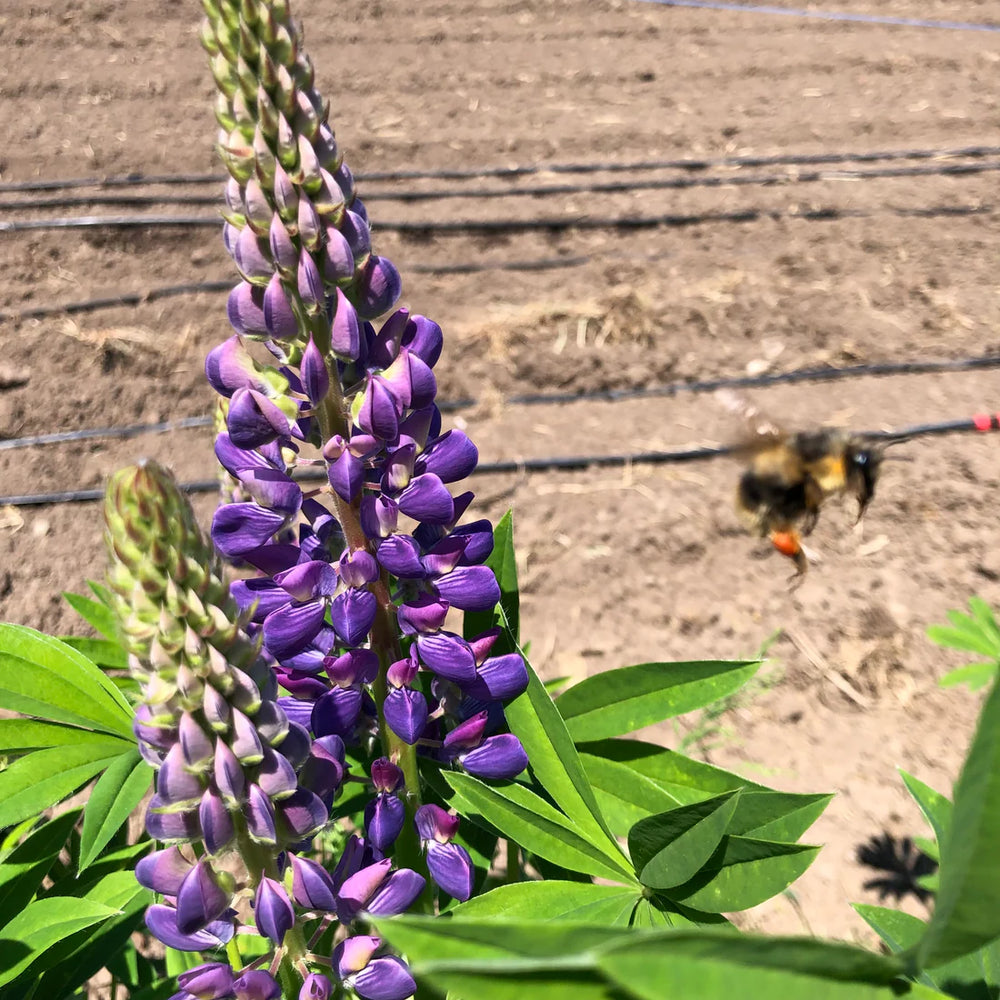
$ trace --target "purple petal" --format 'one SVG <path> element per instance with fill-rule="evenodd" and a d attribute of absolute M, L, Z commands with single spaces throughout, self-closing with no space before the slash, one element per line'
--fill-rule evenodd
<path fill-rule="evenodd" d="M 355 260 L 349 243 L 342 233 L 331 224 L 325 227 L 326 238 L 321 260 L 322 273 L 327 282 L 334 284 L 350 279 L 353 275 L 355 267 Z"/>
<path fill-rule="evenodd" d="M 293 274 L 297 271 L 299 251 L 284 222 L 279 215 L 275 214 L 272 218 L 269 234 L 269 245 L 272 257 L 279 271 L 287 276 Z M 276 196 L 277 194 L 278 186 L 276 182 Z"/>
<path fill-rule="evenodd" d="M 260 736 L 254 723 L 240 709 L 232 708 L 232 733 L 228 742 L 233 753 L 242 764 L 257 764 L 263 759 L 264 749 Z"/>
<path fill-rule="evenodd" d="M 227 304 L 227 313 L 229 321 L 238 334 L 251 339 L 266 339 L 269 335 L 263 308 L 264 290 L 242 280 L 230 293 Z"/>
<path fill-rule="evenodd" d="M 402 282 L 398 271 L 388 258 L 371 255 L 359 277 L 358 292 L 358 312 L 364 318 L 371 319 L 389 311 L 398 300 L 402 291 Z"/>
<path fill-rule="evenodd" d="M 263 877 L 258 887 L 254 907 L 255 921 L 259 932 L 272 940 L 275 944 L 280 945 L 285 935 L 295 923 L 295 915 L 293 907 L 283 886 L 271 878 Z"/>
<path fill-rule="evenodd" d="M 338 563 L 338 570 L 340 577 L 348 587 L 359 588 L 376 580 L 379 575 L 378 564 L 373 556 L 364 549 L 348 549 L 344 551 Z"/>
<path fill-rule="evenodd" d="M 398 420 L 401 410 L 400 404 L 383 381 L 374 376 L 369 376 L 361 403 L 355 418 L 356 425 L 367 433 L 383 440 L 393 440 L 398 434 Z"/>
<path fill-rule="evenodd" d="M 237 238 L 233 248 L 233 258 L 242 277 L 251 283 L 265 285 L 274 271 L 274 266 L 265 248 L 269 249 L 269 245 L 260 240 L 254 232 L 248 226 L 242 230 Z"/>
<path fill-rule="evenodd" d="M 372 782 L 377 792 L 384 793 L 393 792 L 401 788 L 404 782 L 404 774 L 401 768 L 387 757 L 380 757 L 373 761 L 370 770 Z"/>
<path fill-rule="evenodd" d="M 170 847 L 145 856 L 139 860 L 135 868 L 136 879 L 142 886 L 162 895 L 176 896 L 184 878 L 192 869 L 193 865 L 181 853 L 177 847 Z"/>
<path fill-rule="evenodd" d="M 279 662 L 307 647 L 318 633 L 323 623 L 325 608 L 321 602 L 316 601 L 303 604 L 290 604 L 269 614 L 263 623 L 264 640 L 268 650 Z"/>
<path fill-rule="evenodd" d="M 502 734 L 488 738 L 478 747 L 459 757 L 460 762 L 467 772 L 477 777 L 497 779 L 510 779 L 521 773 L 528 765 L 528 757 L 516 736 L 512 734 Z"/>
<path fill-rule="evenodd" d="M 263 759 L 258 767 L 257 776 L 257 782 L 265 793 L 275 802 L 291 795 L 297 789 L 297 780 L 295 771 L 291 764 L 284 755 L 265 746 Z"/>
<path fill-rule="evenodd" d="M 214 447 L 216 456 L 220 463 L 231 475 L 236 476 L 239 471 L 248 468 L 274 468 L 258 451 L 239 448 L 233 443 L 229 435 L 225 432 L 221 432 L 217 435 Z"/>
<path fill-rule="evenodd" d="M 338 458 L 328 464 L 328 477 L 330 484 L 339 497 L 348 503 L 353 502 L 363 486 L 365 471 L 364 463 L 349 451 L 345 449 Z"/>
<path fill-rule="evenodd" d="M 218 790 L 226 804 L 234 808 L 242 802 L 245 796 L 246 786 L 245 775 L 239 760 L 225 742 L 219 740 L 216 745 L 213 767 L 213 776 Z"/>
<path fill-rule="evenodd" d="M 210 351 L 206 358 L 205 371 L 208 382 L 217 393 L 229 399 L 237 389 L 251 388 L 262 389 L 263 385 L 252 359 L 243 346 L 238 336 L 234 335 Z"/>
<path fill-rule="evenodd" d="M 461 562 L 466 565 L 480 564 L 486 560 L 493 550 L 494 544 L 492 524 L 484 519 L 464 525 L 459 525 L 452 530 L 451 537 L 460 537 L 466 539 L 466 543 Z M 457 512 L 458 498 L 456 498 L 456 516 L 460 516 Z"/>
<path fill-rule="evenodd" d="M 381 885 L 364 907 L 365 911 L 373 916 L 393 916 L 405 912 L 419 896 L 426 883 L 424 877 L 412 870 L 403 868 L 395 871 Z"/>
<path fill-rule="evenodd" d="M 216 509 L 211 528 L 211 537 L 214 545 L 222 555 L 228 558 L 237 558 L 265 544 L 286 525 L 284 517 L 276 512 L 266 510 L 255 503 L 226 504 Z"/>
<path fill-rule="evenodd" d="M 412 995 L 416 989 L 416 984 L 405 963 L 394 955 L 372 960 L 362 971 L 354 976 L 352 982 L 353 988 L 363 1000 L 401 1000 Z"/>
<path fill-rule="evenodd" d="M 316 737 L 334 735 L 347 739 L 352 736 L 361 711 L 362 699 L 362 691 L 352 688 L 337 688 L 326 693 L 316 702 L 311 715 L 311 728 Z"/>
<path fill-rule="evenodd" d="M 422 663 L 441 677 L 461 683 L 474 681 L 476 677 L 475 655 L 468 643 L 456 635 L 448 633 L 438 633 L 418 636 L 417 643 L 418 652 Z"/>
<path fill-rule="evenodd" d="M 282 993 L 280 985 L 268 972 L 258 969 L 244 972 L 233 982 L 233 994 L 236 1000 L 280 1000 Z"/>
<path fill-rule="evenodd" d="M 290 519 L 297 515 L 301 507 L 302 499 L 302 489 L 285 473 L 270 468 L 256 469 L 248 469 L 240 470 L 237 477 L 249 496 L 261 507 L 279 513 L 286 519 Z"/>
<path fill-rule="evenodd" d="M 419 314 L 411 317 L 402 344 L 423 360 L 432 369 L 439 359 L 443 343 L 442 331 L 438 324 L 424 316 Z"/>
<path fill-rule="evenodd" d="M 218 854 L 230 844 L 235 836 L 235 828 L 232 817 L 219 794 L 211 790 L 206 790 L 199 807 L 199 821 L 206 849 L 209 854 Z"/>
<path fill-rule="evenodd" d="M 350 687 L 359 684 L 370 684 L 375 681 L 379 670 L 379 660 L 376 653 L 369 649 L 352 649 L 335 658 L 327 657 L 324 662 L 325 669 L 332 682 L 341 687 Z"/>
<path fill-rule="evenodd" d="M 342 739 L 334 734 L 315 739 L 312 744 L 309 756 L 299 774 L 300 785 L 312 791 L 329 807 L 343 780 L 345 773 L 345 747 Z"/>
<path fill-rule="evenodd" d="M 269 443 L 280 437 L 288 435 L 290 431 L 289 419 L 283 411 L 265 395 L 253 389 L 239 389 L 234 392 L 226 417 L 226 427 L 233 444 L 243 449 L 253 449 Z"/>
<path fill-rule="evenodd" d="M 190 712 L 184 712 L 181 717 L 178 724 L 178 737 L 184 761 L 188 767 L 201 771 L 206 770 L 211 764 L 214 754 L 214 739 L 208 735 Z"/>
<path fill-rule="evenodd" d="M 459 817 L 448 812 L 437 804 L 427 804 L 418 807 L 414 819 L 415 825 L 422 841 L 426 843 L 432 840 L 443 844 L 453 839 L 457 832 L 459 825 Z"/>
<path fill-rule="evenodd" d="M 306 978 L 300 991 L 298 1000 L 329 1000 L 333 989 L 331 982 L 326 976 L 311 972 Z"/>
<path fill-rule="evenodd" d="M 434 841 L 427 848 L 427 865 L 433 881 L 443 890 L 456 899 L 463 902 L 471 897 L 474 885 L 475 870 L 469 854 L 460 844 L 441 844 Z"/>
<path fill-rule="evenodd" d="M 232 895 L 221 887 L 215 873 L 205 861 L 199 861 L 185 877 L 177 893 L 176 925 L 181 934 L 192 934 L 218 919 L 225 913 L 228 908 Z"/>
<path fill-rule="evenodd" d="M 383 707 L 386 722 L 395 734 L 407 744 L 412 746 L 417 742 L 426 724 L 429 712 L 426 699 L 422 692 L 404 687 L 391 690 L 386 696 Z"/>
<path fill-rule="evenodd" d="M 299 325 L 288 296 L 283 287 L 280 276 L 276 272 L 268 284 L 263 297 L 263 309 L 266 328 L 272 339 L 279 341 L 293 340 L 299 334 Z"/>
<path fill-rule="evenodd" d="M 331 324 L 331 346 L 334 353 L 345 360 L 357 360 L 360 350 L 360 326 L 358 314 L 341 289 L 337 287 L 335 297 L 335 309 Z M 351 272 L 353 275 L 353 256 L 351 262 Z M 348 257 L 351 249 L 346 248 Z"/>
<path fill-rule="evenodd" d="M 166 805 L 155 794 L 148 804 L 145 816 L 145 826 L 151 838 L 165 843 L 176 842 L 190 842 L 199 836 L 199 829 L 197 811 L 191 810 L 180 812 L 172 812 L 162 811 Z"/>
<path fill-rule="evenodd" d="M 504 701 L 517 697 L 528 687 L 528 675 L 522 657 L 516 653 L 488 659 L 478 668 L 479 679 L 465 689 L 470 695 L 486 700 L 492 699 Z"/>
<path fill-rule="evenodd" d="M 439 595 L 452 605 L 464 611 L 489 611 L 500 601 L 500 589 L 492 569 L 486 566 L 466 566 L 457 568 L 447 574 L 436 579 L 433 584 Z"/>
<path fill-rule="evenodd" d="M 389 537 L 395 530 L 398 518 L 398 505 L 391 499 L 381 495 L 375 496 L 368 494 L 362 497 L 361 506 L 361 521 L 363 530 L 367 538 L 374 539 Z"/>
<path fill-rule="evenodd" d="M 336 570 L 328 563 L 321 560 L 309 560 L 280 573 L 275 576 L 275 582 L 285 590 L 294 600 L 305 603 L 321 596 L 330 596 L 335 592 L 338 585 L 338 576 Z"/>
<path fill-rule="evenodd" d="M 292 895 L 296 903 L 307 909 L 325 912 L 333 912 L 336 908 L 336 890 L 331 876 L 321 865 L 309 859 L 290 854 L 293 873 Z"/>
<path fill-rule="evenodd" d="M 417 472 L 434 472 L 445 483 L 458 482 L 471 474 L 478 462 L 478 449 L 468 436 L 459 430 L 450 430 L 430 444 L 417 461 Z"/>
<path fill-rule="evenodd" d="M 330 621 L 346 646 L 356 646 L 365 640 L 374 622 L 377 611 L 377 600 L 370 591 L 358 588 L 351 588 L 338 595 L 332 602 L 330 608 Z"/>
<path fill-rule="evenodd" d="M 167 754 L 156 776 L 156 792 L 165 805 L 182 808 L 193 808 L 201 798 L 203 787 L 200 777 L 186 769 L 187 765 L 181 744 L 177 743 Z M 198 731 L 203 733 L 199 726 Z"/>
<path fill-rule="evenodd" d="M 310 253 L 302 253 L 299 259 L 296 277 L 296 283 L 300 298 L 310 311 L 314 311 L 321 303 L 325 304 L 325 295 L 323 279 L 317 264 Z M 323 397 L 324 393 L 318 397 L 309 396 L 314 403 Z"/>
<path fill-rule="evenodd" d="M 488 711 L 481 711 L 462 722 L 449 732 L 444 740 L 443 745 L 446 750 L 457 751 L 478 746 L 482 742 L 488 723 Z"/>
<path fill-rule="evenodd" d="M 421 579 L 427 575 L 421 561 L 419 544 L 411 536 L 398 533 L 389 536 L 379 546 L 377 552 L 378 561 L 388 572 L 399 578 L 406 579 Z"/>
<path fill-rule="evenodd" d="M 177 981 L 179 986 L 198 1000 L 219 1000 L 232 995 L 232 988 L 234 977 L 232 969 L 227 963 L 216 962 L 203 964 L 178 974 Z"/>
<path fill-rule="evenodd" d="M 395 794 L 383 793 L 378 795 L 366 805 L 364 817 L 367 839 L 380 851 L 385 852 L 389 850 L 401 831 L 405 818 L 405 808 L 403 803 Z"/>
<path fill-rule="evenodd" d="M 279 747 L 282 754 L 298 771 L 308 758 L 312 742 L 306 725 L 300 724 L 289 718 L 289 725 L 284 739 L 280 742 Z"/>
<path fill-rule="evenodd" d="M 349 210 L 344 214 L 340 229 L 347 241 L 355 259 L 365 257 L 371 252 L 371 245 L 370 228 L 364 217 L 353 211 Z"/>
<path fill-rule="evenodd" d="M 283 833 L 289 842 L 298 842 L 317 833 L 329 821 L 329 813 L 323 801 L 315 794 L 307 788 L 299 787 L 294 794 L 278 803 L 277 812 Z"/>
<path fill-rule="evenodd" d="M 429 473 L 414 478 L 396 500 L 401 511 L 415 520 L 436 524 L 449 524 L 454 518 L 454 500 L 439 476 Z"/>
<path fill-rule="evenodd" d="M 253 578 L 245 580 L 236 580 L 230 586 L 230 593 L 241 612 L 245 613 L 253 609 L 252 621 L 260 623 L 272 612 L 289 603 L 289 594 L 270 580 L 262 578 Z"/>
<path fill-rule="evenodd" d="M 252 839 L 259 843 L 275 846 L 277 838 L 274 809 L 268 797 L 256 784 L 250 783 L 248 792 L 247 807 L 245 813 L 248 831 Z"/>
<path fill-rule="evenodd" d="M 173 907 L 162 904 L 154 904 L 146 909 L 145 920 L 146 926 L 157 939 L 168 946 L 181 951 L 212 951 L 225 945 L 232 938 L 235 929 L 231 920 L 219 920 L 192 934 L 183 934 L 178 930 L 176 920 L 177 911 Z"/>
<path fill-rule="evenodd" d="M 346 926 L 352 922 L 387 879 L 393 863 L 387 858 L 361 869 L 344 880 L 337 891 L 337 913 L 339 921 Z"/>

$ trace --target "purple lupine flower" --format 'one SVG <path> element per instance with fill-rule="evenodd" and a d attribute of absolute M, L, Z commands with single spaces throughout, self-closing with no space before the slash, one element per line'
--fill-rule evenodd
<path fill-rule="evenodd" d="M 306 978 L 299 993 L 299 1000 L 329 1000 L 333 989 L 332 983 L 325 975 L 310 973 Z"/>
<path fill-rule="evenodd" d="M 450 843 L 458 831 L 459 819 L 433 803 L 418 807 L 415 817 L 415 822 L 427 859 L 428 867 L 432 878 L 439 887 L 459 901 L 465 901 L 471 897 L 474 885 L 475 870 L 470 856 L 465 848 L 458 844 Z"/>
<path fill-rule="evenodd" d="M 283 886 L 271 878 L 263 877 L 258 887 L 254 904 L 255 918 L 258 929 L 265 936 L 271 939 L 276 945 L 280 945 L 286 933 L 295 924 L 295 915 L 293 906 Z"/>
<path fill-rule="evenodd" d="M 277 982 L 269 973 L 262 970 L 251 970 L 242 973 L 233 983 L 233 994 L 237 1000 L 280 1000 L 282 991 L 280 986 Z"/>
<path fill-rule="evenodd" d="M 414 993 L 416 984 L 405 963 L 395 956 L 374 957 L 381 945 L 380 938 L 367 936 L 354 936 L 346 939 L 335 947 L 332 958 L 333 967 L 347 989 L 352 989 L 365 1000 L 400 1000 Z"/>
<path fill-rule="evenodd" d="M 213 962 L 200 965 L 179 974 L 177 978 L 178 984 L 186 993 L 198 1000 L 221 1000 L 232 995 L 233 991 L 234 975 L 231 967 L 226 963 Z"/>

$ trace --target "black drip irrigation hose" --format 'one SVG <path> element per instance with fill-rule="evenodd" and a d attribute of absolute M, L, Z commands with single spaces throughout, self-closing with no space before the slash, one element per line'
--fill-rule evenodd
<path fill-rule="evenodd" d="M 591 468 L 670 464 L 712 459 L 737 453 L 740 449 L 732 446 L 704 447 L 697 446 L 669 451 L 606 455 L 554 457 L 481 463 L 471 475 L 481 475 L 557 471 L 573 471 Z M 894 431 L 866 432 L 864 436 L 879 439 L 897 439 L 971 432 L 985 432 L 1000 429 L 1000 415 L 981 415 L 972 418 L 907 427 Z M 0 497 L 0 506 L 34 506 L 99 501 L 105 496 L 102 488 Z M 180 486 L 188 493 L 208 493 L 220 490 L 219 480 L 191 481 Z M 297 478 L 304 482 L 326 480 L 325 470 L 307 470 Z"/>
<path fill-rule="evenodd" d="M 124 293 L 117 295 L 48 306 L 33 307 L 20 310 L 0 310 L 0 322 L 18 322 L 58 315 L 71 315 L 111 308 L 133 306 L 167 298 L 204 293 L 230 292 L 238 281 L 238 277 L 232 279 L 173 285 L 135 293 Z M 431 264 L 413 264 L 406 267 L 409 272 L 441 275 L 482 273 L 488 271 L 527 272 L 573 268 L 590 262 L 590 256 L 543 258 L 529 260 L 508 260 L 491 263 L 467 262 L 435 265 Z M 658 259 L 660 255 L 650 255 L 649 260 Z"/>
<path fill-rule="evenodd" d="M 509 178 L 549 173 L 585 173 L 643 171 L 667 169 L 697 171 L 719 168 L 751 166 L 809 165 L 966 157 L 973 158 L 1000 155 L 999 146 L 970 146 L 956 148 L 934 149 L 920 148 L 863 152 L 840 152 L 813 154 L 750 155 L 696 159 L 666 159 L 618 162 L 587 162 L 522 165 L 457 169 L 374 171 L 354 174 L 357 182 L 427 179 L 456 180 L 487 178 Z M 146 185 L 176 185 L 223 184 L 228 176 L 221 173 L 150 175 L 134 172 L 120 176 L 38 180 L 0 183 L 0 193 L 68 190 L 77 188 L 96 187 L 105 189 Z"/>
<path fill-rule="evenodd" d="M 963 176 L 999 171 L 1000 162 L 946 163 L 930 166 L 885 167 L 872 170 L 814 170 L 777 174 L 738 174 L 719 176 L 693 176 L 675 178 L 541 185 L 527 187 L 476 189 L 449 188 L 422 191 L 381 189 L 368 190 L 364 194 L 365 203 L 380 201 L 412 202 L 452 199 L 476 200 L 519 197 L 546 197 L 587 193 L 627 193 L 632 191 L 750 186 L 769 187 L 837 180 L 858 181 L 938 176 Z M 182 195 L 176 196 L 95 194 L 90 196 L 24 199 L 17 201 L 0 201 L 0 211 L 20 209 L 42 209 L 99 205 L 147 206 L 170 205 L 216 205 L 220 201 L 217 195 Z"/>
<path fill-rule="evenodd" d="M 380 221 L 377 229 L 416 236 L 432 234 L 445 235 L 487 233 L 513 233 L 541 230 L 555 232 L 571 230 L 618 229 L 629 230 L 664 227 L 683 227 L 711 223 L 748 223 L 768 219 L 774 221 L 789 220 L 826 221 L 853 218 L 872 218 L 886 214 L 902 217 L 956 217 L 994 214 L 993 205 L 938 205 L 913 208 L 887 207 L 872 211 L 826 207 L 814 209 L 749 209 L 727 212 L 599 217 L 591 216 L 534 218 L 522 220 L 502 219 L 431 220 L 410 222 Z M 36 220 L 0 221 L 0 233 L 10 233 L 53 230 L 90 229 L 220 227 L 219 217 L 197 216 L 118 215 L 72 217 Z"/>
<path fill-rule="evenodd" d="M 658 386 L 597 390 L 582 392 L 520 394 L 504 398 L 504 404 L 511 406 L 558 405 L 580 402 L 617 402 L 635 399 L 673 397 L 682 393 L 701 394 L 724 389 L 768 388 L 778 385 L 842 380 L 861 377 L 877 377 L 982 370 L 1000 368 L 1000 355 L 984 355 L 957 359 L 872 363 L 837 368 L 813 367 L 777 373 L 669 383 Z M 89 428 L 9 439 L 0 439 L 0 451 L 95 439 L 129 439 L 147 434 L 206 427 L 214 423 L 213 417 L 183 417 L 177 420 L 117 427 Z M 476 406 L 481 401 L 472 398 L 439 402 L 438 406 L 441 413 L 453 413 Z"/>

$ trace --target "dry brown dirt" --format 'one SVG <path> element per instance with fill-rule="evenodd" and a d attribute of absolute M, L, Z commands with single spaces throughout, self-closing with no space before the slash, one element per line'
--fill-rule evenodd
<path fill-rule="evenodd" d="M 296 5 L 339 136 L 374 221 L 376 244 L 404 273 L 404 303 L 439 320 L 448 340 L 438 371 L 442 398 L 479 400 L 451 417 L 478 441 L 483 461 L 646 451 L 728 440 L 730 419 L 704 393 L 532 406 L 504 402 L 519 393 L 628 388 L 815 366 L 1000 354 L 996 172 L 856 178 L 842 171 L 984 162 L 966 159 L 835 164 L 813 181 L 806 165 L 553 173 L 552 165 L 973 147 L 997 142 L 1000 35 L 673 8 L 625 0 L 423 0 L 419 3 L 299 0 Z M 947 792 L 974 724 L 977 698 L 935 684 L 956 658 L 931 646 L 923 631 L 975 592 L 998 604 L 997 436 L 923 437 L 905 449 L 912 462 L 890 465 L 860 536 L 846 506 L 830 505 L 813 537 L 824 558 L 799 589 L 787 587 L 788 565 L 741 531 L 730 501 L 738 468 L 727 461 L 485 476 L 477 480 L 479 510 L 495 517 L 514 507 L 524 593 L 524 631 L 541 672 L 578 678 L 625 662 L 749 656 L 775 634 L 764 684 L 718 720 L 692 719 L 655 735 L 675 745 L 685 734 L 708 760 L 785 789 L 838 793 L 808 838 L 828 846 L 789 895 L 746 916 L 749 927 L 871 940 L 849 901 L 878 902 L 854 853 L 871 835 L 926 832 L 895 771 L 898 765 Z M 224 293 L 195 294 L 88 312 L 19 319 L 12 313 L 232 276 L 217 227 L 0 231 L 0 438 L 205 415 L 213 402 L 200 373 L 205 352 L 227 334 Z M 197 41 L 197 4 L 34 1 L 0 9 L 0 182 L 216 171 L 210 81 Z M 103 572 L 97 505 L 67 503 L 3 510 L 0 527 L 0 618 L 55 631 L 78 628 L 59 596 Z M 790 426 L 824 423 L 869 429 L 954 419 L 997 406 L 1000 374 L 986 370 L 781 385 L 751 395 Z M 0 451 L 0 495 L 98 487 L 110 471 L 145 454 L 169 463 L 186 481 L 214 475 L 209 431 L 188 431 Z M 37 199 L 116 193 L 87 190 L 0 193 L 0 222 L 120 212 L 212 215 L 212 205 L 37 205 Z M 392 200 L 392 193 L 442 190 L 448 180 L 366 181 L 373 171 L 508 168 L 538 166 L 540 174 L 464 181 L 465 189 L 549 191 L 516 197 Z M 1000 23 L 998 0 L 894 0 L 876 6 L 890 15 Z M 395 222 L 588 220 L 589 226 L 400 233 Z M 612 220 L 704 215 L 689 225 L 614 225 Z M 143 186 L 143 194 L 217 194 L 218 186 Z M 682 177 L 730 180 L 687 187 L 636 187 L 635 183 Z M 860 0 L 843 0 L 838 9 L 872 10 Z M 621 180 L 624 190 L 579 190 Z"/>

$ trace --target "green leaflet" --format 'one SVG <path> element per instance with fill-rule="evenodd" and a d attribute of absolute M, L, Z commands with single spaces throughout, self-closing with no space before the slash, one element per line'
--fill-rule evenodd
<path fill-rule="evenodd" d="M 527 920 L 554 920 L 618 926 L 626 926 L 639 897 L 635 888 L 557 881 L 533 881 L 500 886 L 481 896 L 475 897 L 451 910 L 453 917 L 472 918 L 490 918 L 503 922 Z"/>
<path fill-rule="evenodd" d="M 112 681 L 88 658 L 63 642 L 27 628 L 8 624 L 0 626 L 0 707 L 25 715 L 99 731 L 132 739 L 131 725 L 132 709 Z"/>
<path fill-rule="evenodd" d="M 0 925 L 22 910 L 34 896 L 66 842 L 80 814 L 81 809 L 73 809 L 44 824 L 28 836 L 5 857 L 0 865 Z"/>
<path fill-rule="evenodd" d="M 727 835 L 715 854 L 695 876 L 685 884 L 664 890 L 663 895 L 692 907 L 712 913 L 739 911 L 757 905 L 782 891 L 806 870 L 819 851 L 819 847 L 771 842 Z"/>
<path fill-rule="evenodd" d="M 117 908 L 90 900 L 67 897 L 51 897 L 34 901 L 5 925 L 0 943 L 0 986 L 7 985 L 45 956 L 56 943 L 84 928 L 92 926 L 113 916 L 118 912 Z"/>
<path fill-rule="evenodd" d="M 737 806 L 739 792 L 729 792 L 722 795 L 645 818 L 634 825 L 628 834 L 628 847 L 638 878 L 643 885 L 656 889 L 666 889 L 687 882 L 702 868 L 719 846 Z"/>
<path fill-rule="evenodd" d="M 696 661 L 671 663 L 648 663 L 607 671 L 588 678 L 564 692 L 557 700 L 557 706 L 574 741 L 591 741 L 621 735 L 705 706 L 738 690 L 760 667 L 761 661 Z"/>
<path fill-rule="evenodd" d="M 977 728 L 962 771 L 955 788 L 952 818 L 941 844 L 940 886 L 934 914 L 922 939 L 909 954 L 921 969 L 943 964 L 979 948 L 1000 936 L 1000 854 L 996 847 L 996 832 L 1000 827 L 1000 687 L 995 685 L 983 705 Z"/>
<path fill-rule="evenodd" d="M 939 845 L 943 840 L 951 821 L 952 805 L 948 799 L 905 771 L 898 769 L 908 791 L 914 799 L 931 828 Z"/>
<path fill-rule="evenodd" d="M 62 596 L 67 602 L 86 622 L 106 639 L 117 643 L 118 635 L 118 622 L 117 617 L 112 609 L 106 601 L 96 601 L 83 595 L 70 592 L 63 592 Z M 101 596 L 99 592 L 95 589 L 95 593 Z M 105 595 L 109 597 L 106 590 Z"/>
<path fill-rule="evenodd" d="M 105 744 L 57 747 L 37 751 L 13 761 L 8 768 L 0 773 L 0 827 L 11 825 L 25 818 L 39 813 L 72 794 L 109 765 L 125 751 L 123 741 L 115 740 Z"/>
<path fill-rule="evenodd" d="M 151 786 L 154 771 L 142 758 L 137 750 L 131 750 L 114 760 L 97 782 L 90 794 L 85 809 L 78 868 L 81 873 L 91 864 L 130 815 Z"/>

